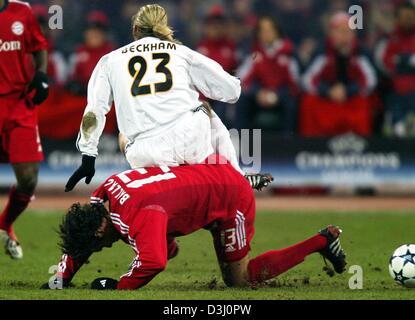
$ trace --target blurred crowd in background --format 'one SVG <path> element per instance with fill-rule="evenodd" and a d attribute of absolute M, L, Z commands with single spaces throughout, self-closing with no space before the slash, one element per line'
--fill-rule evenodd
<path fill-rule="evenodd" d="M 283 134 L 310 137 L 335 135 L 351 131 L 363 136 L 415 137 L 415 5 L 409 1 L 389 0 L 225 0 L 219 1 L 193 0 L 157 1 L 166 8 L 177 39 L 220 63 L 225 70 L 241 78 L 244 92 L 236 106 L 212 102 L 213 107 L 229 128 L 258 128 Z M 59 134 L 60 128 L 43 126 L 45 136 L 64 138 L 76 133 L 82 113 L 88 80 L 99 58 L 114 49 L 131 42 L 131 18 L 145 2 L 134 0 L 70 0 L 32 0 L 31 4 L 50 43 L 50 64 L 49 71 L 56 93 L 41 109 L 41 125 L 56 120 L 59 115 L 69 124 L 69 115 L 77 100 L 80 108 L 72 113 L 76 115 L 75 128 L 67 128 L 65 133 Z M 64 14 L 64 30 L 49 30 L 48 25 L 48 7 L 54 4 L 62 6 Z M 363 28 L 358 30 L 350 29 L 348 10 L 351 5 L 360 5 L 363 9 Z M 115 117 L 111 116 L 106 132 L 116 132 Z"/>

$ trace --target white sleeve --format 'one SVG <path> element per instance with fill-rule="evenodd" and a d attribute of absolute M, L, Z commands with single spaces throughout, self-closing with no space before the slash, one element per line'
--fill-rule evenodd
<path fill-rule="evenodd" d="M 98 153 L 98 146 L 99 140 L 105 126 L 106 118 L 106 114 L 110 111 L 113 100 L 112 88 L 109 81 L 107 61 L 109 57 L 105 56 L 98 62 L 88 83 L 88 100 L 77 141 L 77 149 L 83 154 L 97 157 Z"/>
<path fill-rule="evenodd" d="M 236 103 L 238 100 L 241 93 L 241 87 L 240 80 L 226 72 L 217 62 L 195 51 L 191 50 L 191 61 L 190 72 L 189 72 L 192 83 L 202 94 L 208 98 L 228 103 Z"/>

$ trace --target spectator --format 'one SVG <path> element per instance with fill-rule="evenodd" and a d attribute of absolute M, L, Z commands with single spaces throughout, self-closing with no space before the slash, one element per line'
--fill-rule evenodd
<path fill-rule="evenodd" d="M 101 57 L 115 49 L 115 46 L 109 41 L 107 32 L 109 25 L 108 17 L 102 11 L 92 11 L 87 18 L 87 26 L 84 35 L 84 43 L 79 46 L 71 58 L 71 70 L 70 83 L 69 87 L 72 92 L 81 95 L 86 94 L 87 85 L 91 75 L 96 65 Z"/>
<path fill-rule="evenodd" d="M 280 27 L 274 19 L 268 16 L 264 16 L 259 19 L 257 27 L 256 36 L 252 49 L 252 55 L 246 59 L 239 71 L 239 75 L 242 81 L 243 93 L 238 104 L 236 112 L 236 126 L 238 129 L 259 127 L 265 129 L 279 130 L 288 133 L 294 132 L 296 125 L 296 105 L 295 96 L 297 92 L 298 66 L 293 56 L 293 46 L 290 40 L 283 37 Z"/>
<path fill-rule="evenodd" d="M 32 10 L 39 23 L 42 32 L 46 39 L 48 43 L 48 69 L 47 71 L 49 79 L 49 85 L 62 87 L 65 83 L 67 76 L 68 67 L 66 61 L 64 57 L 60 52 L 55 49 L 53 38 L 51 35 L 51 30 L 48 26 L 48 10 L 46 6 L 39 4 L 32 6 Z"/>
<path fill-rule="evenodd" d="M 371 135 L 372 127 L 371 104 L 370 97 L 377 83 L 377 79 L 374 68 L 364 50 L 358 42 L 355 30 L 348 28 L 349 17 L 347 13 L 340 12 L 335 14 L 330 18 L 328 39 L 322 51 L 316 55 L 303 76 L 303 86 L 306 93 L 302 102 L 300 114 L 300 132 L 306 136 L 330 136 L 347 132 L 353 132 L 365 136 Z"/>
<path fill-rule="evenodd" d="M 396 29 L 390 36 L 378 49 L 378 53 L 380 68 L 390 77 L 392 84 L 392 92 L 390 92 L 386 100 L 386 108 L 391 122 L 394 135 L 401 137 L 409 134 L 415 137 L 415 119 L 414 121 L 415 113 L 415 6 L 410 2 L 405 2 L 398 6 L 396 14 Z"/>
<path fill-rule="evenodd" d="M 257 22 L 258 18 L 253 9 L 253 2 L 250 0 L 233 0 L 231 4 L 230 10 L 232 13 L 230 17 L 230 21 L 229 25 L 230 31 L 228 32 L 237 45 L 238 49 L 241 53 L 247 53 L 250 49 L 249 45 L 253 39 L 252 39 Z"/>
<path fill-rule="evenodd" d="M 213 6 L 205 19 L 204 36 L 198 45 L 197 50 L 204 55 L 216 61 L 222 66 L 224 70 L 232 74 L 234 73 L 237 66 L 236 49 L 235 43 L 232 41 L 227 33 L 227 17 L 225 16 L 223 8 L 219 6 Z M 224 103 L 216 101 L 211 101 L 212 107 L 225 124 L 229 126 L 229 117 L 227 111 L 228 105 Z"/>

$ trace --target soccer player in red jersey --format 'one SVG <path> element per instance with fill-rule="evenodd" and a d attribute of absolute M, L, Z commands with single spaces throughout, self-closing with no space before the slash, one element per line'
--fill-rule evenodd
<path fill-rule="evenodd" d="M 253 259 L 249 259 L 248 254 L 254 231 L 255 209 L 255 200 L 253 192 L 247 180 L 229 164 L 200 164 L 188 166 L 150 168 L 130 170 L 111 176 L 93 193 L 90 204 L 83 205 L 77 204 L 72 205 L 60 226 L 61 244 L 64 254 L 59 265 L 58 273 L 52 282 L 41 286 L 46 289 L 68 286 L 72 278 L 91 254 L 111 245 L 120 239 L 131 246 L 136 255 L 128 272 L 121 277 L 119 281 L 108 278 L 98 278 L 92 282 L 92 289 L 138 289 L 146 284 L 165 268 L 168 260 L 177 255 L 178 251 L 175 237 L 186 235 L 201 229 L 211 230 L 218 259 L 226 286 L 243 286 L 256 284 L 272 278 L 288 270 L 301 262 L 310 254 L 318 252 L 331 262 L 338 273 L 343 272 L 346 264 L 344 253 L 340 245 L 339 237 L 341 230 L 337 227 L 330 226 L 309 239 L 285 249 L 269 251 Z M 104 205 L 108 201 L 108 210 Z"/>
<path fill-rule="evenodd" d="M 8 202 L 0 216 L 0 239 L 6 247 L 6 251 L 12 258 L 19 259 L 23 257 L 22 249 L 11 226 L 17 218 L 27 207 L 33 196 L 37 182 L 39 162 L 43 160 L 43 155 L 37 125 L 37 116 L 35 106 L 42 103 L 48 97 L 47 58 L 47 43 L 33 14 L 29 5 L 25 2 L 10 0 L 0 0 L 0 162 L 10 163 L 14 170 L 17 181 L 17 185 L 11 188 Z M 29 55 L 33 55 L 34 69 L 30 64 Z"/>

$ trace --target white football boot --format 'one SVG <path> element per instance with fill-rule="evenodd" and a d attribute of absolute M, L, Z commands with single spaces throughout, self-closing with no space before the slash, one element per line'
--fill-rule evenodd
<path fill-rule="evenodd" d="M 6 253 L 7 254 L 13 259 L 22 259 L 23 257 L 23 251 L 21 245 L 16 241 L 11 238 L 5 230 L 0 230 L 0 241 L 4 246 Z"/>

